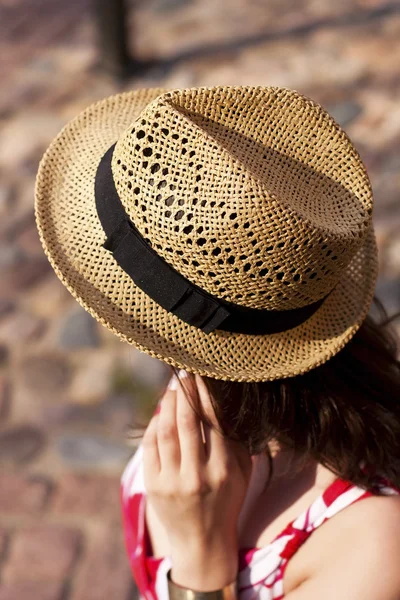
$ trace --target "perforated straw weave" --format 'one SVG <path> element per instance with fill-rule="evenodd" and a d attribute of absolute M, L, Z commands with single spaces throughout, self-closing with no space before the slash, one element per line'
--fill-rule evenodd
<path fill-rule="evenodd" d="M 369 179 L 361 160 L 347 135 L 320 105 L 292 90 L 273 87 L 224 86 L 169 90 L 141 89 L 112 96 L 92 105 L 66 125 L 47 150 L 40 164 L 36 185 L 35 214 L 42 245 L 54 271 L 78 302 L 95 318 L 116 335 L 150 355 L 188 371 L 218 379 L 236 381 L 263 381 L 294 376 L 320 365 L 339 351 L 357 331 L 369 310 L 377 277 L 377 251 L 371 217 L 373 201 Z M 219 298 L 247 307 L 280 311 L 309 305 L 333 291 L 318 310 L 303 325 L 272 335 L 253 335 L 217 330 L 207 334 L 159 306 L 133 282 L 102 244 L 107 240 L 96 211 L 94 188 L 96 170 L 103 155 L 116 141 L 111 168 L 116 188 L 126 213 L 150 246 L 177 271 L 197 286 Z"/>

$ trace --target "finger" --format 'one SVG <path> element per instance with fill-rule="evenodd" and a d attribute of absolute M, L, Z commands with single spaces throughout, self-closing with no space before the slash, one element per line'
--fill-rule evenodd
<path fill-rule="evenodd" d="M 157 434 L 157 439 L 161 465 L 161 470 L 179 470 L 180 466 L 180 449 L 176 418 L 176 391 L 172 390 L 168 390 L 164 395 L 161 404 L 160 412 L 158 413 Z"/>
<path fill-rule="evenodd" d="M 206 459 L 208 464 L 215 465 L 228 465 L 230 452 L 229 451 L 229 440 L 219 431 L 217 431 L 213 428 L 204 423 L 204 433 L 206 441 Z"/>
<path fill-rule="evenodd" d="M 207 462 L 217 470 L 218 465 L 223 469 L 229 467 L 233 455 L 238 462 L 242 471 L 248 473 L 252 469 L 251 457 L 248 451 L 239 441 L 231 440 L 225 436 L 219 424 L 206 386 L 201 377 L 196 376 L 201 400 L 205 411 L 214 427 L 204 424 L 204 432 L 206 441 L 207 453 Z"/>
<path fill-rule="evenodd" d="M 158 447 L 157 436 L 157 425 L 158 415 L 154 415 L 150 421 L 142 439 L 143 457 L 144 479 L 148 481 L 152 475 L 159 473 L 161 466 Z"/>
<path fill-rule="evenodd" d="M 195 377 L 195 381 L 200 399 L 205 412 L 212 424 L 216 427 L 218 431 L 221 431 L 211 400 L 210 395 L 205 384 L 203 380 L 200 376 L 196 374 Z"/>
<path fill-rule="evenodd" d="M 185 389 L 186 393 L 193 394 L 197 394 L 200 398 L 198 389 L 196 376 L 191 378 L 186 378 L 186 371 L 182 370 L 179 372 L 182 376 L 178 383 L 182 384 L 182 380 L 186 385 Z M 200 428 L 202 439 L 203 444 L 206 444 L 206 440 L 204 432 L 204 425 L 202 420 L 200 420 Z M 189 387 L 189 390 L 186 389 Z"/>
<path fill-rule="evenodd" d="M 202 437 L 201 421 L 193 409 L 182 387 L 178 385 L 177 396 L 177 423 L 181 454 L 181 472 L 189 474 L 196 470 L 205 462 L 206 454 Z M 197 393 L 192 383 L 191 388 L 191 393 Z"/>
<path fill-rule="evenodd" d="M 212 425 L 212 427 L 205 423 L 203 424 L 204 436 L 206 448 L 206 458 L 208 462 L 213 461 L 226 461 L 228 453 L 227 441 L 218 422 L 206 385 L 200 376 L 196 375 L 196 382 L 203 408 Z"/>

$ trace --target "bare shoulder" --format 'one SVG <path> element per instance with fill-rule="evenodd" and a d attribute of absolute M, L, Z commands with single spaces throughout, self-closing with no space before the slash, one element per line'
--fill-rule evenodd
<path fill-rule="evenodd" d="M 343 509 L 329 519 L 313 533 L 304 546 L 304 550 L 308 544 L 308 552 L 313 554 L 312 564 L 319 567 L 333 559 L 337 560 L 338 554 L 342 556 L 351 553 L 361 556 L 373 553 L 378 554 L 380 549 L 384 550 L 386 559 L 390 548 L 397 551 L 397 561 L 400 561 L 400 495 L 392 495 L 390 496 L 373 496 L 361 499 Z"/>
<path fill-rule="evenodd" d="M 374 495 L 367 497 L 361 498 L 341 510 L 328 521 L 333 522 L 333 518 L 343 521 L 348 520 L 352 521 L 357 520 L 357 514 L 361 520 L 362 516 L 367 514 L 375 520 L 383 523 L 394 514 L 400 510 L 400 494 L 394 494 L 390 495 Z"/>
<path fill-rule="evenodd" d="M 298 552 L 296 564 L 298 586 L 288 589 L 290 600 L 302 600 L 304 593 L 304 598 L 316 597 L 323 592 L 325 599 L 344 596 L 347 600 L 372 599 L 378 597 L 382 600 L 400 600 L 400 495 L 372 496 L 356 502 L 340 511 L 329 519 L 313 533 Z"/>
<path fill-rule="evenodd" d="M 335 530 L 334 539 L 347 541 L 355 535 L 366 544 L 366 552 L 368 547 L 379 541 L 379 543 L 397 543 L 400 549 L 400 495 L 390 495 L 386 496 L 372 496 L 361 499 L 340 511 L 324 524 L 326 534 L 332 535 Z M 322 526 L 320 529 L 321 535 L 324 533 Z"/>

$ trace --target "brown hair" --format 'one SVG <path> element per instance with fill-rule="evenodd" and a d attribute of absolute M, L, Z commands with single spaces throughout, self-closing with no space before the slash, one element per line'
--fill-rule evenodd
<path fill-rule="evenodd" d="M 290 464 L 297 471 L 312 459 L 325 466 L 340 477 L 366 489 L 374 490 L 377 476 L 384 477 L 400 488 L 400 362 L 398 358 L 398 339 L 389 324 L 398 314 L 389 319 L 381 302 L 375 296 L 374 304 L 380 317 L 379 323 L 369 315 L 351 340 L 342 350 L 324 364 L 304 374 L 290 378 L 263 382 L 232 382 L 203 377 L 210 396 L 219 425 L 225 436 L 243 443 L 251 454 L 266 452 L 271 466 L 267 486 L 273 474 L 273 466 L 269 444 L 276 441 L 296 457 Z M 210 425 L 199 398 L 191 396 L 188 400 L 201 419 Z M 170 367 L 178 378 L 179 369 Z"/>

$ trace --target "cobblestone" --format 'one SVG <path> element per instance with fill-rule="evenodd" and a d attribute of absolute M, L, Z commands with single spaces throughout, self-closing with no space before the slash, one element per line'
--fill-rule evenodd
<path fill-rule="evenodd" d="M 3 559 L 6 550 L 7 542 L 7 533 L 5 529 L 0 528 L 0 564 Z"/>
<path fill-rule="evenodd" d="M 400 311 L 400 277 L 392 278 L 391 279 L 382 277 L 378 282 L 376 291 L 378 296 L 382 301 L 384 305 L 390 314 L 396 313 Z"/>
<path fill-rule="evenodd" d="M 0 318 L 1 318 L 6 315 L 13 311 L 14 307 L 15 307 L 14 303 L 10 300 L 0 299 Z"/>
<path fill-rule="evenodd" d="M 20 366 L 22 375 L 22 384 L 32 392 L 39 394 L 56 394 L 59 389 L 68 385 L 71 374 L 71 369 L 66 359 L 61 355 L 47 354 L 39 354 L 25 357 Z"/>
<path fill-rule="evenodd" d="M 14 194 L 13 189 L 9 186 L 2 184 L 0 186 L 0 216 L 3 216 L 7 214 L 11 206 L 12 202 L 14 198 Z"/>
<path fill-rule="evenodd" d="M 40 338 L 46 328 L 47 324 L 43 319 L 40 319 L 28 312 L 19 311 L 10 315 L 7 320 L 2 320 L 0 323 L 0 342 L 10 346 L 15 346 L 36 340 Z"/>
<path fill-rule="evenodd" d="M 37 475 L 14 471 L 2 470 L 0 473 L 0 515 L 9 515 L 14 514 L 19 515 L 23 514 L 30 515 L 38 514 L 45 506 L 51 489 L 51 482 L 47 479 Z"/>
<path fill-rule="evenodd" d="M 67 314 L 60 325 L 59 338 L 59 345 L 61 349 L 72 349 L 88 347 L 99 347 L 99 338 L 97 330 L 96 322 L 91 316 L 91 315 L 78 305 L 79 309 L 75 308 Z"/>
<path fill-rule="evenodd" d="M 96 475 L 84 473 L 77 473 L 67 472 L 59 483 L 58 488 L 55 493 L 52 505 L 52 511 L 57 514 L 70 515 L 107 516 L 112 519 L 119 518 L 120 509 L 119 500 L 120 486 L 118 477 L 104 475 Z"/>
<path fill-rule="evenodd" d="M 5 419 L 9 410 L 10 398 L 10 382 L 8 378 L 4 374 L 0 374 L 0 422 Z M 0 352 L 1 354 L 1 349 Z"/>
<path fill-rule="evenodd" d="M 14 296 L 19 293 L 34 285 L 50 272 L 50 264 L 48 260 L 44 260 L 43 256 L 37 257 L 24 257 L 15 264 L 11 264 L 8 268 L 3 270 L 2 277 L 2 284 L 9 295 Z"/>
<path fill-rule="evenodd" d="M 9 351 L 6 345 L 0 344 L 0 367 L 2 367 L 6 365 L 8 360 L 9 355 Z M 0 420 L 1 418 L 2 411 L 4 407 L 3 397 L 2 395 L 4 392 L 3 388 L 1 388 L 0 395 L 1 398 L 0 403 Z"/>
<path fill-rule="evenodd" d="M 64 585 L 62 582 L 52 581 L 14 581 L 10 583 L 4 582 L 0 584 L 0 600 L 63 600 Z"/>
<path fill-rule="evenodd" d="M 103 600 L 107 598 L 114 598 L 120 600 L 127 600 L 131 597 L 132 585 L 132 576 L 126 560 L 124 547 L 121 545 L 119 529 L 100 527 L 93 536 L 90 545 L 87 549 L 84 563 L 76 582 L 71 600 Z"/>
<path fill-rule="evenodd" d="M 57 441 L 57 450 L 65 463 L 74 467 L 84 468 L 105 469 L 118 467 L 122 464 L 127 461 L 131 453 L 130 449 L 125 445 L 99 435 L 77 434 L 63 434 Z M 0 438 L 0 452 L 1 450 L 1 436 Z"/>
<path fill-rule="evenodd" d="M 10 547 L 7 563 L 3 570 L 3 582 L 8 583 L 13 583 L 23 580 L 62 581 L 69 575 L 78 555 L 81 541 L 81 532 L 75 529 L 57 525 L 41 525 L 21 529 L 16 533 Z"/>
<path fill-rule="evenodd" d="M 81 356 L 77 362 L 74 377 L 71 383 L 71 389 L 70 393 L 73 400 L 80 403 L 93 403 L 102 401 L 111 391 L 113 365 L 115 361 L 114 356 L 109 351 L 102 349 L 86 355 L 87 356 Z"/>
<path fill-rule="evenodd" d="M 16 464 L 25 463 L 33 460 L 38 457 L 45 444 L 45 435 L 37 428 L 31 425 L 21 425 L 8 428 L 6 431 L 0 432 L 0 464 Z"/>

